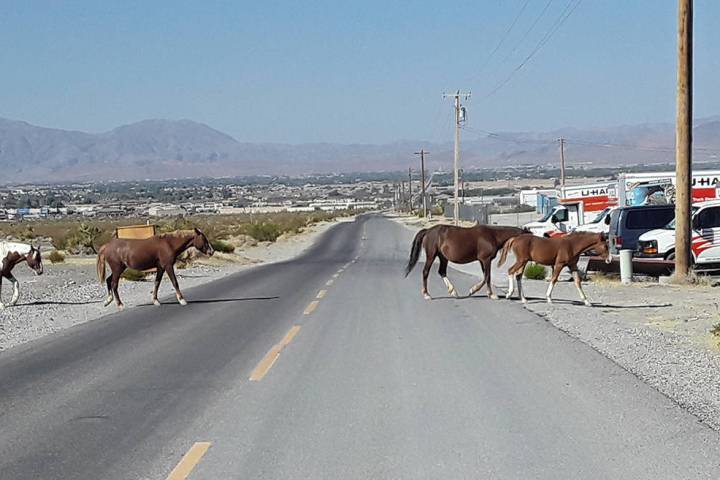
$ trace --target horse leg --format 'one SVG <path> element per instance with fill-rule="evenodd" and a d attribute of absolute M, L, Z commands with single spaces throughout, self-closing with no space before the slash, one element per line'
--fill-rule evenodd
<path fill-rule="evenodd" d="M 157 306 L 161 305 L 157 297 L 158 293 L 159 286 L 161 282 L 162 277 L 164 273 L 164 269 L 158 268 L 156 270 L 156 276 L 153 290 L 152 295 L 152 303 Z"/>
<path fill-rule="evenodd" d="M 564 266 L 563 264 L 555 264 L 551 278 L 550 283 L 546 292 L 546 298 L 548 304 L 552 304 L 552 292 L 560 274 Z"/>
<path fill-rule="evenodd" d="M 104 307 L 107 307 L 113 301 L 112 280 L 112 274 L 106 278 L 107 294 L 106 298 L 104 302 Z"/>
<path fill-rule="evenodd" d="M 575 285 L 577 289 L 581 299 L 586 306 L 593 306 L 587 298 L 582 288 L 580 274 L 576 268 L 571 270 Z"/>
<path fill-rule="evenodd" d="M 2 302 L 1 291 L 2 293 L 2 277 L 0 274 L 0 310 L 2 310 L 6 307 L 5 306 Z"/>
<path fill-rule="evenodd" d="M 7 277 L 13 285 L 13 292 L 10 304 L 12 306 L 16 305 L 19 298 L 20 293 L 19 288 L 19 283 L 17 279 L 11 274 Z"/>
<path fill-rule="evenodd" d="M 117 306 L 119 310 L 124 310 L 124 305 L 120 298 L 119 294 L 118 289 L 120 278 L 125 269 L 125 265 L 121 265 L 117 270 L 113 270 L 111 277 L 110 283 L 111 289 L 116 301 Z"/>
<path fill-rule="evenodd" d="M 447 273 L 448 260 L 442 254 L 438 254 L 440 261 L 439 273 L 442 278 L 448 289 L 448 293 L 457 299 L 458 294 L 455 288 L 448 278 Z"/>
<path fill-rule="evenodd" d="M 491 277 L 493 257 L 488 257 L 484 262 L 484 268 L 483 268 L 488 296 L 490 299 L 497 300 L 498 296 L 493 290 Z"/>
<path fill-rule="evenodd" d="M 486 272 L 484 263 L 480 260 L 479 260 L 481 271 L 483 277 L 482 281 L 475 284 L 471 287 L 469 291 L 468 296 L 472 296 L 484 286 L 486 282 Z"/>
<path fill-rule="evenodd" d="M 176 276 L 172 265 L 170 265 L 164 269 L 171 281 L 176 293 L 176 297 L 180 305 L 187 306 L 187 302 L 184 298 L 179 288 Z"/>
<path fill-rule="evenodd" d="M 524 292 L 522 286 L 522 273 L 520 273 L 515 275 L 516 280 L 518 288 L 518 292 L 522 303 L 527 305 L 527 299 L 524 295 Z"/>
<path fill-rule="evenodd" d="M 514 292 L 514 279 L 518 271 L 523 272 L 524 270 L 525 263 L 519 260 L 509 268 L 507 273 L 508 277 L 508 291 L 506 294 L 506 299 L 510 299 Z"/>
<path fill-rule="evenodd" d="M 427 281 L 431 268 L 435 258 L 435 252 L 430 252 L 426 248 L 426 258 L 422 273 L 422 280 L 423 284 L 421 292 L 426 300 L 430 300 L 432 298 L 428 292 Z"/>

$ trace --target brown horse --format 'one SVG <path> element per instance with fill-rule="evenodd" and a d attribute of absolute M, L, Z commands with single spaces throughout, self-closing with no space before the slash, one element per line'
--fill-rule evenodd
<path fill-rule="evenodd" d="M 18 281 L 11 273 L 14 267 L 18 264 L 24 262 L 34 271 L 36 275 L 41 275 L 44 271 L 39 247 L 22 243 L 8 242 L 0 241 L 0 293 L 1 291 L 3 277 L 9 280 L 13 285 L 13 294 L 9 305 L 13 306 L 17 303 L 20 294 Z M 0 310 L 5 308 L 0 296 Z"/>
<path fill-rule="evenodd" d="M 515 238 L 505 244 L 498 262 L 498 266 L 502 266 L 506 259 L 508 253 L 511 249 L 517 261 L 508 269 L 509 286 L 506 298 L 510 298 L 514 290 L 513 277 L 515 277 L 520 297 L 523 303 L 527 303 L 522 288 L 522 277 L 526 264 L 530 261 L 553 267 L 553 273 L 546 294 L 547 303 L 552 303 L 552 291 L 563 268 L 567 266 L 571 272 L 577 289 L 582 300 L 587 306 L 592 306 L 582 289 L 581 280 L 577 265 L 580 255 L 589 250 L 593 250 L 609 264 L 611 260 L 607 243 L 607 239 L 604 233 L 576 232 L 562 237 L 546 238 L 531 236 L 526 236 Z"/>
<path fill-rule="evenodd" d="M 179 289 L 174 270 L 174 265 L 178 256 L 190 247 L 194 247 L 205 255 L 213 256 L 214 250 L 204 233 L 196 228 L 194 230 L 180 231 L 158 235 L 145 239 L 114 239 L 101 247 L 98 254 L 97 265 L 97 272 L 101 284 L 106 283 L 108 293 L 105 303 L 105 307 L 112 302 L 114 296 L 119 309 L 125 308 L 118 294 L 118 286 L 120 277 L 126 268 L 131 268 L 137 270 L 157 269 L 152 297 L 153 305 L 161 305 L 157 298 L 158 290 L 163 274 L 167 273 L 175 290 L 178 302 L 182 305 L 188 304 Z M 105 278 L 106 270 L 106 262 L 110 266 L 111 275 Z"/>
<path fill-rule="evenodd" d="M 472 287 L 468 294 L 472 295 L 481 289 L 483 285 L 487 285 L 488 296 L 492 299 L 497 299 L 497 295 L 492 291 L 491 274 L 492 261 L 495 257 L 498 251 L 509 239 L 528 232 L 523 229 L 514 227 L 478 225 L 471 227 L 460 227 L 448 225 L 438 225 L 428 229 L 422 229 L 416 235 L 412 244 L 410 258 L 405 271 L 405 277 L 409 274 L 416 264 L 419 258 L 421 245 L 425 250 L 426 259 L 423 271 L 423 286 L 421 291 L 425 299 L 431 299 L 427 287 L 427 279 L 434 259 L 438 257 L 440 262 L 439 273 L 446 285 L 450 294 L 457 297 L 457 291 L 447 277 L 447 269 L 448 261 L 463 264 L 479 261 L 483 274 L 483 280 Z"/>

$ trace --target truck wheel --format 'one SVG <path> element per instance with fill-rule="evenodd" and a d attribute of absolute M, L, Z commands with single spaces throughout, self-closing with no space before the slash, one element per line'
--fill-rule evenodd
<path fill-rule="evenodd" d="M 671 251 L 665 256 L 665 260 L 672 261 L 676 260 L 675 259 L 675 251 Z"/>

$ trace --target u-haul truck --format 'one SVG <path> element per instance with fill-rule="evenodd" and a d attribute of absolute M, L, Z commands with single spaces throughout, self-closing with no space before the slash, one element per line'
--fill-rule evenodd
<path fill-rule="evenodd" d="M 552 236 L 563 235 L 584 224 L 600 225 L 603 229 L 605 225 L 602 217 L 608 214 L 611 209 L 618 205 L 616 182 L 606 182 L 565 187 L 560 189 L 559 204 L 554 206 L 538 221 L 529 223 L 523 226 L 536 235 L 541 236 Z"/>
<path fill-rule="evenodd" d="M 619 206 L 634 206 L 652 203 L 655 198 L 666 203 L 674 203 L 676 181 L 674 172 L 648 172 L 644 173 L 632 173 L 620 174 L 618 181 L 618 192 Z M 720 186 L 720 170 L 699 170 L 692 173 L 692 202 L 701 202 L 719 199 L 718 190 Z"/>

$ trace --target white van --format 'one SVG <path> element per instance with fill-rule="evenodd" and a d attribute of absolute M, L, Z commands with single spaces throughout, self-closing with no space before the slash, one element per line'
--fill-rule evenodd
<path fill-rule="evenodd" d="M 692 244 L 691 248 L 694 264 L 709 264 L 720 263 L 720 200 L 692 204 Z M 640 236 L 638 242 L 638 250 L 635 256 L 649 258 L 662 258 L 668 260 L 675 260 L 675 220 L 663 228 L 650 231 Z"/>
<path fill-rule="evenodd" d="M 572 231 L 577 231 L 597 233 L 608 233 L 610 228 L 610 219 L 611 213 L 619 207 L 615 206 L 611 207 L 607 207 L 598 213 L 594 219 L 587 223 L 575 227 Z"/>

